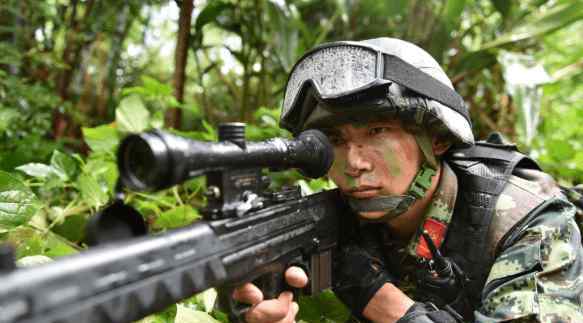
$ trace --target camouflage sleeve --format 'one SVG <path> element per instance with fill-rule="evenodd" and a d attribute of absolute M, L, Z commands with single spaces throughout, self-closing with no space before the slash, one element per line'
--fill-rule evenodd
<path fill-rule="evenodd" d="M 497 257 L 488 277 L 482 296 L 482 307 L 475 312 L 476 322 L 498 322 L 502 321 L 523 322 L 583 322 L 583 249 L 581 243 L 581 234 L 575 220 L 575 209 L 573 205 L 556 197 L 547 206 L 531 219 L 527 225 L 522 227 L 509 246 Z"/>

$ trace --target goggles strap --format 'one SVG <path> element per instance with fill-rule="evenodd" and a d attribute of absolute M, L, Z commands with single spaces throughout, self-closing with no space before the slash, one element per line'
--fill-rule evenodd
<path fill-rule="evenodd" d="M 426 73 L 423 72 L 417 68 L 396 56 L 387 54 L 383 54 L 384 66 L 383 77 L 431 99 L 446 105 L 460 114 L 471 124 L 467 108 L 461 96 L 455 91 Z"/>

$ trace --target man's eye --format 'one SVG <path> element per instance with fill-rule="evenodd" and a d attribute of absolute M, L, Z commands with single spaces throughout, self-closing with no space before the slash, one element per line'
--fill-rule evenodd
<path fill-rule="evenodd" d="M 388 132 L 390 129 L 387 127 L 376 127 L 369 129 L 369 135 L 375 135 L 380 134 L 386 132 Z"/>
<path fill-rule="evenodd" d="M 329 136 L 328 138 L 331 144 L 335 146 L 342 145 L 344 142 L 343 138 L 342 138 L 338 136 Z"/>

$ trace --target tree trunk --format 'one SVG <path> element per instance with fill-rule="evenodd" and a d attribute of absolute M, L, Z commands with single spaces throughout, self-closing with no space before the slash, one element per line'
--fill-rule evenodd
<path fill-rule="evenodd" d="M 70 98 L 69 88 L 75 71 L 79 64 L 81 51 L 84 45 L 86 46 L 89 42 L 82 44 L 78 37 L 82 33 L 80 20 L 86 25 L 90 24 L 89 19 L 95 0 L 88 0 L 85 4 L 85 11 L 83 17 L 78 20 L 77 15 L 79 0 L 71 0 L 71 9 L 70 20 L 67 32 L 66 43 L 62 58 L 63 62 L 66 66 L 59 76 L 57 82 L 57 90 L 58 94 L 61 99 L 61 107 L 57 107 L 54 111 L 53 120 L 53 137 L 57 139 L 65 136 L 73 125 L 71 117 L 66 114 L 63 107 Z"/>
<path fill-rule="evenodd" d="M 185 71 L 186 70 L 190 35 L 192 13 L 194 5 L 192 0 L 183 0 L 181 4 L 179 22 L 179 26 L 176 49 L 175 52 L 175 67 L 173 79 L 174 81 L 174 95 L 178 102 L 183 103 L 184 99 Z M 182 116 L 180 109 L 172 108 L 166 112 L 165 120 L 166 126 L 176 128 L 176 129 L 180 128 Z"/>

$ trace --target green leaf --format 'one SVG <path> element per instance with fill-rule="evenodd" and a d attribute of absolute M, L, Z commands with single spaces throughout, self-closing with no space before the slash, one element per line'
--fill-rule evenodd
<path fill-rule="evenodd" d="M 583 18 L 583 1 L 574 1 L 566 3 L 557 3 L 552 9 L 542 12 L 529 21 L 519 25 L 507 33 L 502 35 L 493 41 L 482 45 L 482 50 L 485 49 L 498 47 L 519 41 L 539 36 L 553 32 L 578 20 Z"/>
<path fill-rule="evenodd" d="M 85 236 L 85 229 L 87 222 L 87 217 L 82 214 L 74 214 L 76 215 L 71 215 L 64 218 L 62 223 L 54 225 L 52 231 L 62 236 L 70 241 L 77 242 L 82 241 Z"/>
<path fill-rule="evenodd" d="M 326 318 L 326 322 L 336 322 L 341 323 L 346 322 L 350 315 L 349 310 L 340 302 L 332 291 L 326 290 L 316 296 L 308 297 L 300 297 L 299 301 L 300 309 L 297 318 L 299 320 L 303 320 L 307 322 L 322 322 L 322 318 Z"/>
<path fill-rule="evenodd" d="M 511 13 L 513 2 L 514 1 L 504 0 L 491 0 L 492 3 L 496 10 L 501 13 L 502 16 L 506 19 Z"/>
<path fill-rule="evenodd" d="M 30 163 L 17 167 L 15 169 L 23 172 L 30 176 L 38 178 L 44 178 L 48 177 L 51 173 L 54 173 L 54 169 L 50 166 L 45 164 L 39 163 Z"/>
<path fill-rule="evenodd" d="M 103 155 L 99 155 L 95 156 L 92 156 L 87 162 L 83 168 L 83 173 L 90 174 L 107 190 L 105 191 L 113 192 L 116 183 L 118 178 L 118 169 L 117 165 L 115 161 L 110 159 Z"/>
<path fill-rule="evenodd" d="M 206 132 L 204 134 L 203 139 L 209 141 L 213 141 L 217 140 L 218 136 L 217 132 L 209 123 L 204 120 L 202 122 L 204 128 Z"/>
<path fill-rule="evenodd" d="M 17 258 L 19 259 L 24 257 L 42 255 L 52 258 L 60 257 L 76 253 L 78 250 L 70 245 L 66 240 L 50 231 L 40 231 L 30 227 L 22 226 L 10 232 L 6 239 L 11 245 L 15 246 Z"/>
<path fill-rule="evenodd" d="M 12 229 L 23 224 L 27 223 L 38 210 L 41 204 L 34 193 L 19 180 L 6 172 L 0 171 L 0 230 Z"/>
<path fill-rule="evenodd" d="M 232 7 L 232 4 L 224 1 L 217 0 L 215 1 L 210 1 L 201 11 L 196 20 L 195 25 L 195 29 L 197 33 L 200 32 L 203 27 L 207 24 L 216 21 L 217 17 L 225 10 Z"/>
<path fill-rule="evenodd" d="M 191 113 L 193 118 L 195 118 L 197 119 L 202 117 L 202 114 L 200 108 L 197 103 L 192 102 L 194 103 L 185 104 L 176 106 L 186 111 L 187 111 Z"/>
<path fill-rule="evenodd" d="M 103 125 L 93 128 L 82 128 L 84 139 L 87 144 L 93 152 L 99 152 L 114 153 L 116 148 L 119 143 L 118 131 L 110 125 Z"/>
<path fill-rule="evenodd" d="M 104 191 L 95 177 L 89 174 L 84 173 L 78 177 L 77 182 L 77 187 L 81 193 L 82 198 L 86 203 L 92 207 L 98 208 L 106 203 L 108 199 L 106 192 Z"/>
<path fill-rule="evenodd" d="M 177 308 L 176 316 L 174 322 L 177 323 L 221 323 L 216 320 L 211 316 L 205 312 L 199 311 L 194 310 L 179 304 Z"/>
<path fill-rule="evenodd" d="M 489 68 L 497 63 L 497 56 L 494 50 L 481 50 L 477 51 L 471 52 L 465 54 L 461 57 L 460 61 L 457 65 L 453 67 L 458 73 L 469 73 L 475 71 L 479 71 L 483 69 Z"/>
<path fill-rule="evenodd" d="M 75 249 L 72 245 L 66 242 L 67 240 L 49 231 L 45 234 L 45 240 L 44 253 L 47 257 L 56 258 L 65 256 L 77 253 L 79 250 Z"/>
<path fill-rule="evenodd" d="M 553 159 L 557 161 L 567 161 L 575 156 L 576 152 L 571 143 L 567 141 L 559 140 L 549 140 L 546 145 L 548 152 Z"/>
<path fill-rule="evenodd" d="M 213 309 L 218 295 L 216 290 L 211 288 L 204 291 L 196 295 L 195 296 L 195 302 L 202 304 L 203 307 L 205 312 L 210 313 Z"/>
<path fill-rule="evenodd" d="M 163 83 L 151 77 L 145 75 L 141 78 L 144 85 L 145 93 L 149 96 L 159 96 L 157 97 L 171 96 L 173 89 L 169 84 Z"/>
<path fill-rule="evenodd" d="M 154 224 L 154 228 L 159 228 L 168 229 L 182 227 L 190 224 L 196 220 L 200 217 L 198 211 L 189 205 L 182 205 L 165 212 L 161 214 Z"/>
<path fill-rule="evenodd" d="M 466 4 L 466 0 L 447 0 L 444 15 L 446 25 L 449 31 L 458 26 L 461 21 L 461 16 Z"/>
<path fill-rule="evenodd" d="M 56 174 L 63 180 L 71 180 L 75 176 L 78 171 L 78 165 L 76 160 L 72 157 L 57 150 L 55 150 L 52 155 L 51 160 L 51 166 Z"/>
<path fill-rule="evenodd" d="M 16 110 L 10 109 L 1 105 L 0 106 L 0 133 L 6 131 L 13 122 L 18 119 L 19 115 L 19 114 Z"/>
<path fill-rule="evenodd" d="M 122 99 L 115 113 L 116 117 L 116 123 L 120 131 L 134 133 L 142 132 L 149 127 L 150 117 L 150 112 L 145 107 L 141 99 L 136 94 Z"/>

